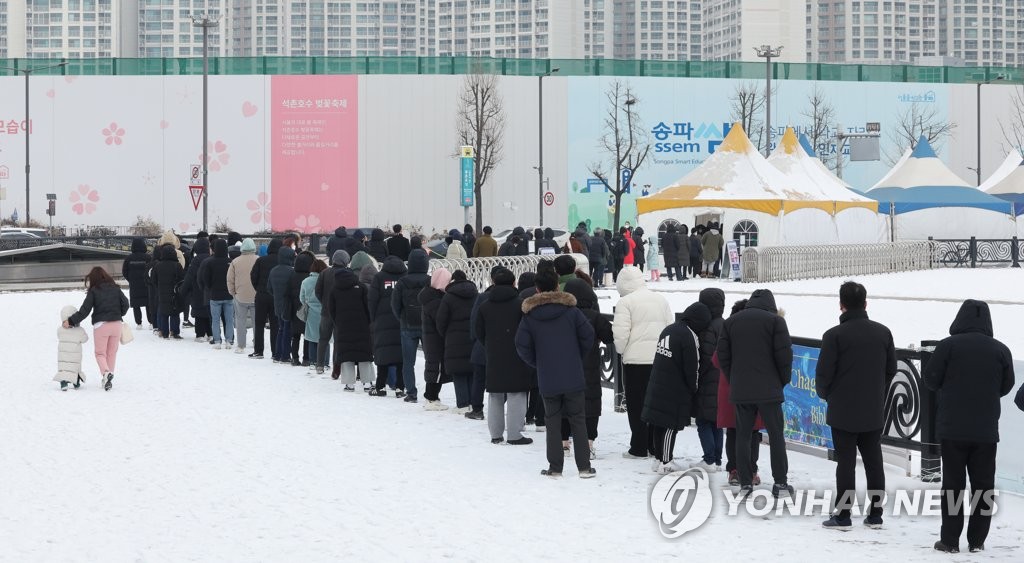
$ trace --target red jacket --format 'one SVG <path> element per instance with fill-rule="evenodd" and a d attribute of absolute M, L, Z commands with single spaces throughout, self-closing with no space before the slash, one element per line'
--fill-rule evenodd
<path fill-rule="evenodd" d="M 636 242 L 633 240 L 632 236 L 627 233 L 627 236 L 624 236 L 624 240 L 628 246 L 623 258 L 623 265 L 626 266 L 634 265 L 634 255 L 636 246 Z"/>
<path fill-rule="evenodd" d="M 736 427 L 736 413 L 735 406 L 729 401 L 730 385 L 721 370 L 717 353 L 716 351 L 712 357 L 713 364 L 719 372 L 719 379 L 717 401 L 717 427 L 725 429 Z M 755 420 L 755 430 L 763 430 L 765 427 L 760 415 Z"/>

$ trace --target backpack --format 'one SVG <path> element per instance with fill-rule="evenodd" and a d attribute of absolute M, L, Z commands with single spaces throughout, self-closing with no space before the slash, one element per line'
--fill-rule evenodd
<path fill-rule="evenodd" d="M 187 299 L 185 295 L 182 294 L 184 279 L 176 283 L 173 289 L 172 296 L 172 311 L 179 312 L 183 310 L 183 305 Z"/>

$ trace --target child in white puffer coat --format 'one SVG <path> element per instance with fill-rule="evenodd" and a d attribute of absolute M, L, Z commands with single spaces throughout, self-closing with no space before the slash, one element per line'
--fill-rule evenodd
<path fill-rule="evenodd" d="M 68 328 L 58 326 L 58 371 L 52 380 L 60 382 L 62 392 L 66 390 L 70 383 L 76 390 L 86 378 L 82 369 L 82 345 L 89 340 L 88 334 L 80 325 Z M 61 313 L 62 322 L 67 320 L 78 311 L 77 307 L 69 305 L 62 308 Z"/>

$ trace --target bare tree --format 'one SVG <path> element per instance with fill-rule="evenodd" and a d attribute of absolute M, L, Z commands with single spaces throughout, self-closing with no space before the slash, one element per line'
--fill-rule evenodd
<path fill-rule="evenodd" d="M 490 174 L 502 159 L 505 124 L 505 117 L 502 100 L 498 91 L 499 81 L 496 75 L 476 73 L 466 75 L 460 96 L 457 114 L 457 131 L 461 146 L 473 146 L 475 155 L 474 164 L 475 225 L 477 232 L 481 232 L 483 221 L 482 213 L 483 205 L 482 191 L 489 178 Z"/>
<path fill-rule="evenodd" d="M 836 124 L 837 114 L 835 108 L 817 84 L 807 96 L 808 107 L 801 115 L 809 119 L 809 126 L 806 134 L 819 159 L 829 168 L 835 170 L 837 155 L 832 155 L 833 136 L 830 129 Z"/>
<path fill-rule="evenodd" d="M 631 175 L 629 185 L 636 185 L 634 181 L 636 171 L 642 166 L 650 152 L 651 146 L 647 132 L 641 124 L 636 112 L 639 101 L 633 93 L 629 85 L 616 80 L 605 93 L 608 104 L 604 121 L 604 132 L 598 144 L 601 149 L 607 153 L 608 162 L 597 161 L 590 165 L 589 171 L 614 197 L 613 229 L 618 232 L 621 216 L 621 200 L 628 186 L 623 184 L 623 171 L 629 170 Z M 605 164 L 611 164 L 610 170 L 606 170 Z"/>
<path fill-rule="evenodd" d="M 1024 86 L 1014 86 L 1014 90 L 1011 96 L 1011 115 L 1008 123 L 1004 122 L 1000 119 L 1000 128 L 1004 139 L 1003 152 L 1008 153 L 1011 149 L 1020 151 L 1024 144 Z"/>
<path fill-rule="evenodd" d="M 937 150 L 943 141 L 951 136 L 953 132 L 957 127 L 957 123 L 943 119 L 935 104 L 925 104 L 913 102 L 899 114 L 893 127 L 887 128 L 889 140 L 888 148 L 885 152 L 886 162 L 891 166 L 898 162 L 907 148 L 914 149 L 920 137 L 924 136 L 932 147 Z"/>
<path fill-rule="evenodd" d="M 730 100 L 731 120 L 740 123 L 748 136 L 759 152 L 763 149 L 763 131 L 764 123 L 762 117 L 766 100 L 763 89 L 756 81 L 738 83 Z"/>

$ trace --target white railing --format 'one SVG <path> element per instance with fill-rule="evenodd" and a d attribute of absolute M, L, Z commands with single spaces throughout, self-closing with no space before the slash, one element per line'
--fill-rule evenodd
<path fill-rule="evenodd" d="M 492 269 L 497 266 L 504 266 L 513 272 L 517 277 L 524 272 L 535 272 L 540 260 L 552 260 L 560 255 L 527 255 L 523 256 L 516 256 L 462 259 L 430 259 L 431 270 L 442 267 L 446 268 L 451 272 L 461 270 L 467 274 L 467 278 L 473 281 L 482 289 L 491 285 L 490 274 Z M 589 273 L 589 263 L 586 257 L 580 254 L 571 254 L 576 261 L 577 269 Z"/>
<path fill-rule="evenodd" d="M 760 247 L 749 247 L 744 249 L 742 255 L 742 282 L 766 282 L 898 272 L 928 269 L 933 268 L 934 243 L 927 241 L 913 241 L 876 244 Z"/>

